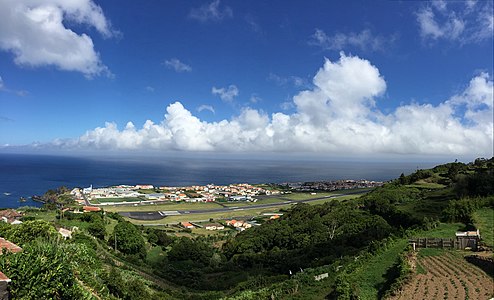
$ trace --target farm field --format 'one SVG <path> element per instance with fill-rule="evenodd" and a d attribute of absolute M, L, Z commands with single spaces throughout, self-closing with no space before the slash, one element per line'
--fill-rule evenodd
<path fill-rule="evenodd" d="M 475 299 L 477 300 L 490 299 L 494 296 L 494 279 L 489 276 L 480 269 L 466 261 L 459 252 L 438 250 L 422 252 L 421 249 L 417 262 L 417 270 L 419 271 L 405 287 L 400 291 L 398 295 L 388 298 L 389 300 L 408 299 Z"/>

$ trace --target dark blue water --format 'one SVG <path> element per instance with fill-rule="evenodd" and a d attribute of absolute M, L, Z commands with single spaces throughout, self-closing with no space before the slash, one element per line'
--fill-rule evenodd
<path fill-rule="evenodd" d="M 17 207 L 21 205 L 40 205 L 30 200 L 21 204 L 18 198 L 44 194 L 49 189 L 54 189 L 61 186 L 74 187 L 85 187 L 91 184 L 95 187 L 123 184 L 146 184 L 175 186 L 200 185 L 212 183 L 221 185 L 235 183 L 276 183 L 321 180 L 352 179 L 363 179 L 384 181 L 396 178 L 402 173 L 410 173 L 419 168 L 430 168 L 436 163 L 413 163 L 391 162 L 380 163 L 329 161 L 306 161 L 258 159 L 239 159 L 161 157 L 108 158 L 88 158 L 36 155 L 0 154 L 0 207 Z"/>

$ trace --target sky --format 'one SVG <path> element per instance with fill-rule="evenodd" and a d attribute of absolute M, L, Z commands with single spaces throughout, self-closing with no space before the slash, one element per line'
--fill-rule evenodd
<path fill-rule="evenodd" d="M 161 0 L 132 1 L 124 0 L 0 0 L 0 150 L 18 149 L 47 150 L 54 152 L 91 151 L 98 153 L 162 151 L 254 154 L 271 153 L 286 154 L 299 153 L 323 157 L 351 156 L 360 157 L 388 156 L 447 157 L 493 157 L 493 1 L 252 1 L 230 0 L 197 1 Z"/>

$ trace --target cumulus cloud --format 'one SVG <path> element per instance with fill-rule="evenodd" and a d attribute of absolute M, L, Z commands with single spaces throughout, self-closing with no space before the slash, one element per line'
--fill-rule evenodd
<path fill-rule="evenodd" d="M 89 131 L 77 139 L 63 142 L 58 141 L 54 144 L 64 147 L 108 149 L 150 149 L 196 151 L 239 151 L 260 152 L 267 151 L 290 152 L 315 152 L 327 154 L 391 154 L 460 155 L 491 156 L 493 136 L 493 80 L 488 74 L 483 73 L 473 78 L 463 91 L 437 105 L 412 103 L 403 105 L 386 114 L 377 109 L 375 104 L 379 96 L 385 93 L 387 84 L 377 68 L 367 60 L 354 56 L 347 56 L 342 53 L 338 61 L 326 60 L 313 79 L 313 87 L 295 95 L 291 103 L 295 111 L 290 114 L 279 112 L 269 115 L 262 111 L 245 107 L 238 116 L 216 122 L 202 121 L 178 102 L 168 105 L 163 121 L 158 124 L 148 120 L 139 130 L 130 122 L 121 131 L 113 122 Z"/>
<path fill-rule="evenodd" d="M 205 4 L 197 8 L 192 9 L 189 14 L 189 18 L 197 20 L 202 22 L 213 21 L 217 22 L 227 18 L 233 18 L 233 12 L 231 8 L 227 6 L 223 7 L 224 8 L 220 7 L 220 0 L 215 0 L 209 4 Z"/>
<path fill-rule="evenodd" d="M 478 3 L 473 1 L 469 1 L 457 3 L 442 1 L 433 1 L 431 5 L 421 7 L 416 14 L 416 18 L 420 29 L 420 33 L 423 39 L 427 41 L 447 40 L 459 42 L 461 44 L 483 42 L 481 41 L 492 39 L 494 26 L 493 5 L 493 1 L 482 1 Z"/>
<path fill-rule="evenodd" d="M 203 105 L 205 104 L 201 105 L 197 108 L 197 111 L 201 112 L 205 110 L 212 112 L 214 115 L 215 113 L 215 112 L 214 108 L 210 105 Z"/>
<path fill-rule="evenodd" d="M 318 46 L 325 50 L 336 50 L 338 51 L 346 49 L 348 47 L 355 47 L 365 51 L 369 50 L 376 51 L 382 51 L 394 41 L 394 37 L 386 37 L 378 35 L 374 35 L 368 28 L 358 33 L 353 32 L 347 33 L 337 33 L 331 36 L 327 35 L 322 29 L 316 29 L 314 33 L 309 40 L 309 45 Z"/>
<path fill-rule="evenodd" d="M 231 85 L 227 88 L 219 88 L 213 87 L 212 90 L 212 94 L 214 95 L 218 95 L 222 101 L 229 103 L 233 102 L 234 98 L 238 96 L 239 92 L 238 88 L 234 85 Z"/>
<path fill-rule="evenodd" d="M 71 22 L 92 27 L 104 37 L 112 37 L 114 33 L 109 22 L 104 15 L 102 9 L 91 0 L 68 1 L 62 0 L 0 0 L 1 7 L 0 12 L 0 49 L 13 53 L 15 63 L 22 66 L 38 67 L 43 66 L 54 66 L 62 70 L 80 72 L 89 77 L 110 73 L 108 69 L 102 62 L 94 47 L 91 37 L 85 33 L 78 34 L 65 25 Z"/>
<path fill-rule="evenodd" d="M 192 70 L 192 68 L 188 65 L 182 62 L 179 59 L 175 58 L 171 58 L 173 59 L 165 60 L 164 64 L 167 68 L 175 70 L 177 72 L 191 72 Z"/>

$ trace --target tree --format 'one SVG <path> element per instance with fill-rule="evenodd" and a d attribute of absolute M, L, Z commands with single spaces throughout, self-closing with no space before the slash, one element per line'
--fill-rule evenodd
<path fill-rule="evenodd" d="M 96 219 L 92 221 L 87 228 L 88 232 L 92 235 L 99 239 L 103 240 L 105 238 L 106 230 L 104 223 L 102 219 Z"/>
<path fill-rule="evenodd" d="M 5 253 L 0 256 L 0 268 L 12 281 L 10 288 L 11 295 L 13 299 L 81 299 L 82 295 L 80 287 L 76 283 L 74 275 L 72 271 L 71 262 L 64 250 L 55 243 L 42 241 L 38 241 L 27 244 L 21 253 Z"/>
<path fill-rule="evenodd" d="M 30 221 L 27 221 L 21 224 L 12 227 L 6 234 L 7 237 L 15 243 L 21 246 L 37 238 L 43 238 L 48 239 L 57 236 L 57 232 L 51 224 L 46 221 L 42 220 L 34 220 Z"/>
<path fill-rule="evenodd" d="M 117 224 L 114 229 L 113 233 L 110 237 L 109 242 L 113 248 L 116 244 L 116 249 L 120 251 L 125 254 L 135 255 L 139 255 L 140 258 L 145 258 L 146 254 L 145 245 L 144 239 L 138 229 L 131 223 L 127 221 L 122 221 Z"/>

